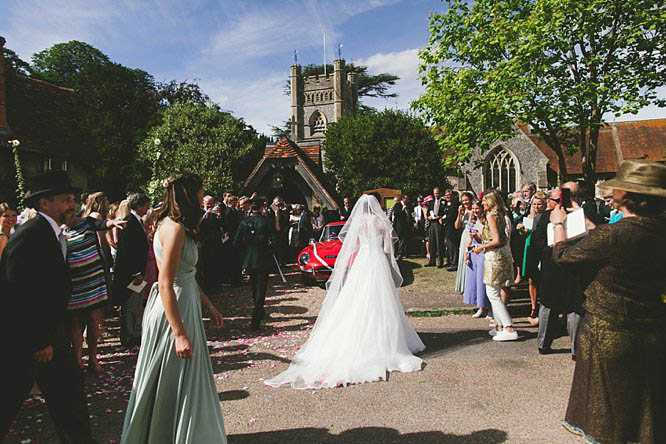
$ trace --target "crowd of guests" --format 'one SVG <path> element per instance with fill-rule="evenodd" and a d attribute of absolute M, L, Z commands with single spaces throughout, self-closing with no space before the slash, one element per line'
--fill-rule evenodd
<path fill-rule="evenodd" d="M 495 341 L 517 340 L 518 334 L 507 306 L 511 288 L 526 280 L 531 303 L 529 319 L 538 327 L 537 343 L 539 354 L 551 353 L 560 317 L 565 317 L 571 341 L 571 357 L 577 362 L 564 427 L 592 442 L 663 442 L 666 438 L 666 383 L 664 379 L 666 348 L 666 283 L 663 272 L 666 262 L 666 164 L 625 160 L 614 179 L 603 183 L 604 199 L 595 199 L 584 182 L 567 182 L 554 189 L 539 192 L 532 183 L 507 196 L 492 188 L 479 195 L 437 189 L 410 208 L 408 195 L 399 197 L 388 212 L 399 239 L 396 253 L 400 259 L 409 255 L 410 240 L 417 239 L 428 259 L 426 266 L 436 266 L 456 273 L 456 288 L 463 293 L 464 302 L 477 307 L 474 317 L 490 316 L 493 327 L 489 332 Z M 88 348 L 87 369 L 95 374 L 104 371 L 97 359 L 97 345 L 105 306 L 121 306 L 121 343 L 131 346 L 142 342 L 142 319 L 148 293 L 154 296 L 157 287 L 176 285 L 172 270 L 167 285 L 159 275 L 155 252 L 158 223 L 168 217 L 176 232 L 182 228 L 200 243 L 199 265 L 189 267 L 203 288 L 215 291 L 222 285 L 241 284 L 243 269 L 249 277 L 254 305 L 251 328 L 261 329 L 269 271 L 289 260 L 291 254 L 312 241 L 329 220 L 345 221 L 352 209 L 348 198 L 340 210 L 327 216 L 319 210 L 287 205 L 279 196 L 271 202 L 257 196 L 237 199 L 228 193 L 219 203 L 211 196 L 203 197 L 200 179 L 193 180 L 185 196 L 178 194 L 183 178 L 166 183 L 165 202 L 154 208 L 147 196 L 134 192 L 116 206 L 101 191 L 85 196 L 78 212 L 69 178 L 62 172 L 49 172 L 31 178 L 22 214 L 9 204 L 0 203 L 0 280 L 7 316 L 1 327 L 11 359 L 6 365 L 7 376 L 2 381 L 0 436 L 4 436 L 35 381 L 44 393 L 61 442 L 93 442 L 82 381 L 84 331 Z M 568 239 L 566 228 L 567 216 L 582 209 L 588 233 L 582 238 Z M 203 292 L 200 300 L 217 326 L 223 320 Z M 188 348 L 175 343 L 179 358 L 187 358 Z M 181 253 L 165 252 L 177 259 Z"/>

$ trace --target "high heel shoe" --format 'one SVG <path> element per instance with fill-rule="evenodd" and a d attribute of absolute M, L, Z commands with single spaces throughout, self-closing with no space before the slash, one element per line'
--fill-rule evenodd
<path fill-rule="evenodd" d="M 487 310 L 482 309 L 484 308 L 479 308 L 475 314 L 471 316 L 473 317 L 471 318 L 478 318 L 485 317 L 487 314 Z"/>
<path fill-rule="evenodd" d="M 533 308 L 528 318 L 528 320 L 529 324 L 533 327 L 538 326 L 539 322 L 538 315 L 538 310 L 535 308 Z"/>

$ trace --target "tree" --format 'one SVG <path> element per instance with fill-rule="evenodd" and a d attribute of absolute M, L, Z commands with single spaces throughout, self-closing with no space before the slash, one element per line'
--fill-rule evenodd
<path fill-rule="evenodd" d="M 157 100 L 160 106 L 164 107 L 179 103 L 190 103 L 211 104 L 211 100 L 209 96 L 203 92 L 195 79 L 193 82 L 183 81 L 179 82 L 175 80 L 157 83 L 156 87 L 157 91 Z"/>
<path fill-rule="evenodd" d="M 148 128 L 158 121 L 154 82 L 152 76 L 145 71 L 128 68 L 115 63 L 89 65 L 81 71 L 76 92 L 77 105 L 82 116 L 86 131 L 84 144 L 90 148 L 89 155 L 84 159 L 90 167 L 89 188 L 104 190 L 113 201 L 123 198 L 129 190 L 139 184 L 142 173 L 135 161 L 137 146 L 145 137 Z"/>
<path fill-rule="evenodd" d="M 195 172 L 202 177 L 206 192 L 215 196 L 221 196 L 223 192 L 237 189 L 263 154 L 266 140 L 258 136 L 255 130 L 242 120 L 222 111 L 216 106 L 187 103 L 178 103 L 165 108 L 162 114 L 162 122 L 148 131 L 147 136 L 140 145 L 138 155 L 138 162 L 153 173 L 145 187 L 154 199 L 162 198 L 161 181 L 174 172 L 185 171 Z"/>
<path fill-rule="evenodd" d="M 12 50 L 8 48 L 3 47 L 2 50 L 5 62 L 5 71 L 7 74 L 11 73 L 26 76 L 30 76 L 32 73 L 32 69 L 29 64 L 23 60 Z"/>
<path fill-rule="evenodd" d="M 329 125 L 324 143 L 325 152 L 324 163 L 331 178 L 342 196 L 357 196 L 369 189 L 381 187 L 397 188 L 411 194 L 422 193 L 445 182 L 439 148 L 430 130 L 418 119 L 400 111 L 388 109 L 381 112 L 362 112 L 354 116 L 344 117 L 338 121 Z"/>
<path fill-rule="evenodd" d="M 492 143 L 513 135 L 513 124 L 519 121 L 529 124 L 558 156 L 561 176 L 568 177 L 565 155 L 581 150 L 585 178 L 593 184 L 596 180 L 596 155 L 600 128 L 604 125 L 603 116 L 609 112 L 619 114 L 632 113 L 651 103 L 666 107 L 666 101 L 657 97 L 656 89 L 666 84 L 666 18 L 661 0 L 593 0 L 582 2 L 574 0 L 514 0 L 499 2 L 491 0 L 454 0 L 446 13 L 430 16 L 430 44 L 420 53 L 422 82 L 427 92 L 413 104 L 426 121 L 442 128 L 437 137 L 441 146 L 449 153 L 448 164 L 466 162 L 476 150 L 485 151 Z"/>
<path fill-rule="evenodd" d="M 112 63 L 107 55 L 87 43 L 78 41 L 71 41 L 69 42 L 56 44 L 47 49 L 37 53 L 32 56 L 32 70 L 41 78 L 57 85 L 77 89 L 79 85 L 80 77 L 81 72 L 86 68 L 92 66 L 97 66 Z"/>

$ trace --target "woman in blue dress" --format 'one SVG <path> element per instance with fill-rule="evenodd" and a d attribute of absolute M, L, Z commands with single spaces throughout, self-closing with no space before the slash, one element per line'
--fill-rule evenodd
<path fill-rule="evenodd" d="M 202 319 L 202 305 L 207 309 L 213 327 L 220 328 L 223 323 L 222 317 L 199 287 L 195 279 L 198 256 L 197 238 L 203 195 L 202 181 L 197 175 L 183 174 L 175 178 L 171 177 L 164 182 L 165 196 L 159 211 L 158 224 L 153 243 L 159 274 L 158 282 L 153 285 L 147 303 L 143 319 L 141 345 L 133 386 L 123 427 L 121 443 L 226 443 L 225 431 Z"/>
<path fill-rule="evenodd" d="M 478 308 L 477 312 L 472 316 L 476 318 L 486 316 L 488 313 L 489 302 L 487 298 L 485 284 L 483 283 L 484 261 L 484 253 L 475 253 L 470 250 L 482 244 L 481 243 L 479 226 L 485 223 L 484 211 L 480 201 L 475 201 L 472 205 L 472 215 L 468 223 L 468 227 L 469 239 L 466 245 L 465 260 L 466 265 L 464 293 L 464 303 L 474 305 Z"/>

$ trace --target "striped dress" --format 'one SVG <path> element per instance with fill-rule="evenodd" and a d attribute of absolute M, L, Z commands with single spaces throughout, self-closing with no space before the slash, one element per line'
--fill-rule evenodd
<path fill-rule="evenodd" d="M 97 235 L 101 222 L 91 217 L 86 217 L 78 224 L 66 230 L 67 240 L 67 256 L 72 282 L 72 295 L 67 310 L 74 310 L 92 306 L 108 299 L 108 292 L 104 264 L 100 251 Z"/>

